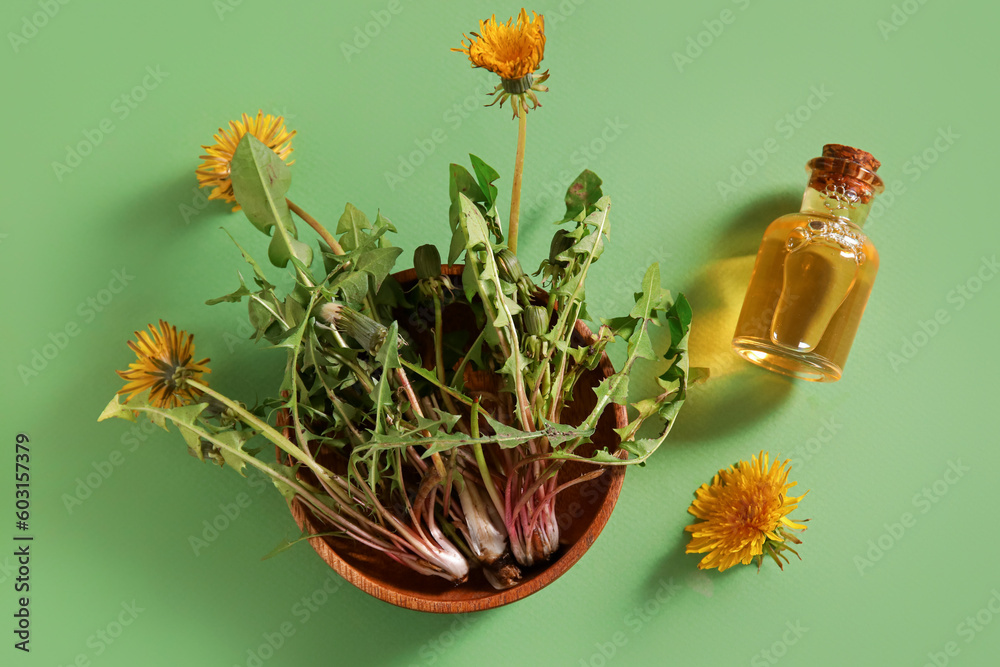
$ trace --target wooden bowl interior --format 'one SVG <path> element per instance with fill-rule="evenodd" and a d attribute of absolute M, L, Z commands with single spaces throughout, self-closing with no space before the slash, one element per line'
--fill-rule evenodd
<path fill-rule="evenodd" d="M 606 524 L 619 494 L 624 476 L 623 467 L 609 468 L 598 478 L 570 487 L 557 496 L 556 509 L 560 531 L 560 548 L 549 562 L 523 569 L 523 579 L 513 587 L 500 591 L 493 588 L 478 568 L 472 571 L 467 582 L 457 586 L 441 578 L 417 574 L 376 551 L 347 538 L 331 537 L 313 538 L 309 541 L 320 556 L 351 583 L 373 596 L 401 607 L 443 613 L 458 613 L 497 607 L 525 597 L 555 580 L 582 556 Z M 586 372 L 576 384 L 572 402 L 567 405 L 562 416 L 562 422 L 577 426 L 595 406 L 596 398 L 591 388 L 614 372 L 606 355 L 595 370 Z M 601 416 L 592 443 L 577 450 L 587 457 L 596 447 L 616 449 L 619 439 L 612 429 L 627 424 L 625 407 L 614 405 Z M 467 305 L 456 303 L 445 307 L 444 332 L 475 327 L 471 311 Z M 303 530 L 319 533 L 329 530 L 297 501 L 292 506 L 293 517 Z M 567 481 L 594 469 L 592 465 L 569 461 L 560 472 L 560 481 Z M 410 334 L 416 345 L 424 346 L 432 335 L 428 327 L 410 326 Z M 394 276 L 405 289 L 416 281 L 415 271 L 409 270 Z M 575 334 L 579 341 L 589 340 L 591 332 L 582 321 L 577 321 Z M 461 266 L 445 266 L 449 275 L 461 275 Z"/>

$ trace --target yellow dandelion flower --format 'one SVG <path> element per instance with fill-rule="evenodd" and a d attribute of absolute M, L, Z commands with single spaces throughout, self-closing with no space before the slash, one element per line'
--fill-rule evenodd
<path fill-rule="evenodd" d="M 693 535 L 686 549 L 687 553 L 708 553 L 698 564 L 699 569 L 718 568 L 721 572 L 737 564 L 748 564 L 756 559 L 758 567 L 765 551 L 781 566 L 778 554 L 788 562 L 782 551 L 787 550 L 799 555 L 784 542 L 801 543 L 789 529 L 805 529 L 804 525 L 795 523 L 787 517 L 805 495 L 795 497 L 788 495 L 788 490 L 797 484 L 787 482 L 788 471 L 783 463 L 777 460 L 769 467 L 769 454 L 762 452 L 749 463 L 741 461 L 736 465 L 719 471 L 714 477 L 711 484 L 703 484 L 696 492 L 696 497 L 687 511 L 701 520 L 685 528 Z"/>
<path fill-rule="evenodd" d="M 471 32 L 472 37 L 463 34 L 462 47 L 450 50 L 466 54 L 472 66 L 487 69 L 501 76 L 501 83 L 492 94 L 500 93 L 491 105 L 499 101 L 502 107 L 504 101 L 510 97 L 516 98 L 512 105 L 516 117 L 519 108 L 528 111 L 527 100 L 531 100 L 533 108 L 541 106 L 535 93 L 548 91 L 547 87 L 541 85 L 549 76 L 548 71 L 536 76 L 535 74 L 544 55 L 545 38 L 544 31 L 544 17 L 534 12 L 529 20 L 526 10 L 522 8 L 516 22 L 512 18 L 506 23 L 498 23 L 494 14 L 488 21 L 479 21 L 479 33 Z"/>
<path fill-rule="evenodd" d="M 196 171 L 199 187 L 213 187 L 208 199 L 219 199 L 229 202 L 236 202 L 230 177 L 231 171 L 231 161 L 239 142 L 245 134 L 250 133 L 274 151 L 284 161 L 293 151 L 290 140 L 296 135 L 296 131 L 287 132 L 282 116 L 265 115 L 259 110 L 255 119 L 244 113 L 241 121 L 230 121 L 228 130 L 221 128 L 214 136 L 215 144 L 202 146 L 209 154 L 200 156 L 204 161 Z M 236 203 L 231 210 L 236 211 L 240 210 L 240 206 Z M 287 162 L 290 166 L 294 161 Z"/>
<path fill-rule="evenodd" d="M 142 391 L 149 389 L 149 403 L 157 407 L 170 408 L 194 402 L 202 393 L 187 384 L 188 380 L 202 381 L 201 374 L 210 372 L 206 365 L 208 358 L 193 362 L 194 349 L 193 336 L 180 330 L 160 319 L 158 328 L 148 324 L 149 333 L 136 331 L 137 342 L 128 341 L 128 346 L 137 355 L 137 361 L 129 365 L 129 370 L 115 372 L 128 382 L 117 394 L 129 394 L 126 402 Z"/>
<path fill-rule="evenodd" d="M 532 19 L 528 19 L 526 10 L 522 8 L 515 26 L 513 17 L 506 24 L 497 22 L 494 14 L 488 21 L 480 21 L 480 33 L 472 33 L 475 40 L 463 34 L 462 47 L 451 50 L 464 53 L 469 57 L 473 67 L 485 68 L 508 80 L 516 80 L 536 71 L 543 57 L 545 44 L 544 25 L 544 17 L 532 12 Z"/>

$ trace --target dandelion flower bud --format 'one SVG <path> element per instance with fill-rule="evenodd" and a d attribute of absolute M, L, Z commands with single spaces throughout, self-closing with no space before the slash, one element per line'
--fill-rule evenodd
<path fill-rule="evenodd" d="M 418 246 L 414 252 L 414 266 L 418 280 L 426 280 L 441 276 L 441 261 L 440 254 L 436 246 L 429 244 Z"/>
<path fill-rule="evenodd" d="M 504 248 L 497 253 L 496 256 L 500 277 L 507 282 L 517 284 L 525 275 L 525 274 L 516 255 L 508 249 Z"/>
<path fill-rule="evenodd" d="M 529 306 L 522 312 L 522 317 L 525 331 L 531 335 L 544 335 L 549 329 L 549 321 L 546 308 L 541 306 Z"/>
<path fill-rule="evenodd" d="M 550 244 L 549 262 L 555 265 L 561 266 L 565 266 L 565 262 L 557 259 L 560 254 L 561 254 L 573 246 L 573 240 L 565 229 L 559 229 L 554 235 Z"/>

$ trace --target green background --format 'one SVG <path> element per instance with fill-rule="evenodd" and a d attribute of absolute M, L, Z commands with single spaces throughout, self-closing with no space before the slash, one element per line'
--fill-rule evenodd
<path fill-rule="evenodd" d="M 261 256 L 266 242 L 240 215 L 199 199 L 193 172 L 215 128 L 244 111 L 281 113 L 295 130 L 292 198 L 331 225 L 349 200 L 372 216 L 379 208 L 399 227 L 398 245 L 447 244 L 447 165 L 474 152 L 501 171 L 505 202 L 517 128 L 508 111 L 481 107 L 493 78 L 447 50 L 491 12 L 507 18 L 520 7 L 509 3 L 194 1 L 56 3 L 10 0 L 0 10 L 4 142 L 1 252 L 4 290 L 2 540 L 12 545 L 14 434 L 29 433 L 32 450 L 32 652 L 14 651 L 12 547 L 0 548 L 0 662 L 6 665 L 245 665 L 282 623 L 294 631 L 262 664 L 535 664 L 854 665 L 995 665 L 1000 646 L 998 551 L 995 417 L 999 280 L 992 280 L 1000 232 L 986 195 L 996 191 L 996 3 L 786 2 L 633 3 L 572 0 L 544 2 L 550 91 L 529 118 L 521 244 L 525 266 L 537 266 L 561 209 L 559 192 L 585 166 L 601 175 L 614 202 L 612 241 L 589 286 L 593 314 L 621 312 L 648 263 L 659 260 L 665 287 L 688 294 L 694 307 L 693 362 L 713 368 L 713 380 L 693 390 L 669 441 L 646 468 L 630 470 L 616 510 L 598 542 L 569 573 L 540 593 L 506 608 L 459 618 L 396 609 L 344 584 L 304 544 L 272 561 L 259 558 L 296 530 L 282 499 L 268 488 L 188 458 L 176 433 L 130 432 L 127 423 L 95 420 L 120 383 L 112 371 L 127 365 L 130 333 L 161 317 L 195 333 L 199 354 L 212 357 L 212 384 L 249 403 L 271 391 L 285 358 L 244 341 L 243 307 L 203 303 L 234 288 L 241 261 L 220 226 Z M 829 385 L 793 382 L 749 366 L 730 353 L 728 344 L 762 230 L 777 215 L 796 210 L 806 180 L 803 165 L 831 141 L 874 152 L 894 193 L 866 228 L 880 250 L 882 268 L 842 382 Z M 691 493 L 718 469 L 762 450 L 793 458 L 792 478 L 810 492 L 794 516 L 809 519 L 799 562 L 703 573 L 683 550 Z M 188 539 L 240 499 L 249 506 L 197 554 Z M 96 144 L 68 173 L 57 167 L 80 142 Z M 406 162 L 419 163 L 401 182 L 386 177 Z M 723 198 L 719 182 L 740 185 Z"/>

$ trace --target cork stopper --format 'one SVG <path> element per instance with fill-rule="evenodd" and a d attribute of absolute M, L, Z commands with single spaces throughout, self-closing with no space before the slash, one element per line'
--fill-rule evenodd
<path fill-rule="evenodd" d="M 844 196 L 867 204 L 875 194 L 882 192 L 884 188 L 883 181 L 876 173 L 881 164 L 872 154 L 854 147 L 838 144 L 826 144 L 823 148 L 821 157 L 815 158 L 806 165 L 811 172 L 809 187 L 822 192 L 840 192 Z"/>
<path fill-rule="evenodd" d="M 845 145 L 835 144 L 825 144 L 822 150 L 822 157 L 828 157 L 845 159 L 854 162 L 866 170 L 873 172 L 877 171 L 881 164 L 873 155 L 865 151 Z"/>

